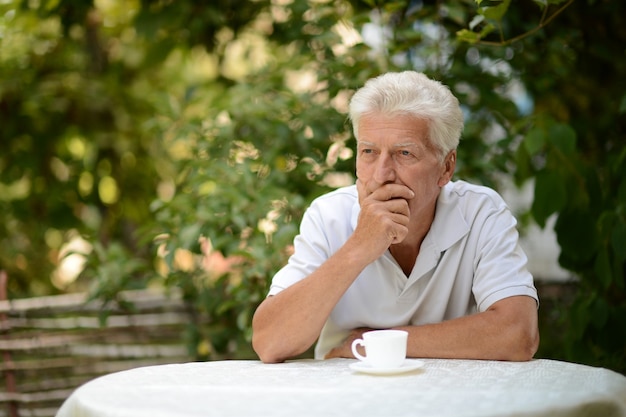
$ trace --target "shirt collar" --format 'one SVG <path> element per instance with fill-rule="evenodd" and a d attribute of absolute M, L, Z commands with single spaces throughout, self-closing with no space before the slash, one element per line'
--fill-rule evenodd
<path fill-rule="evenodd" d="M 468 233 L 470 228 L 463 215 L 458 204 L 458 200 L 452 197 L 452 190 L 455 184 L 451 181 L 442 188 L 438 197 L 434 221 L 428 234 L 427 237 L 435 246 L 439 252 L 443 252 L 448 249 Z"/>

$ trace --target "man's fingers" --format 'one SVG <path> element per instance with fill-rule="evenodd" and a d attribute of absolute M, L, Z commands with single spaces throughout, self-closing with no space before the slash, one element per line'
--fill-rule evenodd
<path fill-rule="evenodd" d="M 392 223 L 387 229 L 388 236 L 392 244 L 400 243 L 404 240 L 408 233 L 408 217 L 404 215 L 398 214 L 392 214 L 391 219 Z"/>
<path fill-rule="evenodd" d="M 363 199 L 369 195 L 369 194 L 366 189 L 365 185 L 361 180 L 357 178 L 356 183 L 357 191 L 359 202 L 362 206 L 363 200 Z"/>
<path fill-rule="evenodd" d="M 361 208 L 357 230 L 363 232 L 357 234 L 363 242 L 369 242 L 368 245 L 375 241 L 377 250 L 384 251 L 389 245 L 402 242 L 408 234 L 408 226 L 410 219 L 410 210 L 408 200 L 414 197 L 413 191 L 401 184 L 386 184 L 375 189 L 371 194 L 368 190 L 372 186 L 357 179 L 356 187 L 359 193 L 359 200 Z"/>
<path fill-rule="evenodd" d="M 372 195 L 376 199 L 382 201 L 397 199 L 403 199 L 407 200 L 411 199 L 415 196 L 414 192 L 405 185 L 397 184 L 386 184 L 368 193 L 368 195 Z M 366 186 L 366 193 L 368 188 Z"/>
<path fill-rule="evenodd" d="M 388 211 L 395 214 L 398 214 L 409 217 L 409 207 L 408 203 L 405 199 L 397 198 L 396 199 L 392 199 L 385 202 L 384 203 Z"/>

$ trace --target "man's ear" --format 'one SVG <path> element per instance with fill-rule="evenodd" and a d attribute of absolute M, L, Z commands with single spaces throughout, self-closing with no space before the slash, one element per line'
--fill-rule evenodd
<path fill-rule="evenodd" d="M 438 183 L 439 187 L 445 186 L 451 179 L 454 173 L 456 165 L 456 150 L 451 150 L 444 159 L 442 166 L 442 173 L 439 179 Z"/>

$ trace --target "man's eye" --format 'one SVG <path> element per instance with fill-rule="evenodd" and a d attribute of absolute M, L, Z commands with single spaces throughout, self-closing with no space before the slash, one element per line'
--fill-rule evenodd
<path fill-rule="evenodd" d="M 412 153 L 410 151 L 406 150 L 402 150 L 399 152 L 401 156 L 406 157 L 412 156 Z"/>

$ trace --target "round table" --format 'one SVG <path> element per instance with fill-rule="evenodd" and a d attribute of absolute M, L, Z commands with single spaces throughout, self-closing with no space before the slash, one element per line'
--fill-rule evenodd
<path fill-rule="evenodd" d="M 356 372 L 348 366 L 356 361 L 347 358 L 322 361 L 308 360 L 292 361 L 280 364 L 264 364 L 258 361 L 228 361 L 200 362 L 143 367 L 111 374 L 96 379 L 78 388 L 65 402 L 56 417 L 92 417 L 251 416 L 438 416 L 626 416 L 626 377 L 611 370 L 551 360 L 533 360 L 529 362 L 511 362 L 425 359 L 422 368 L 401 374 L 389 375 L 373 375 Z"/>

